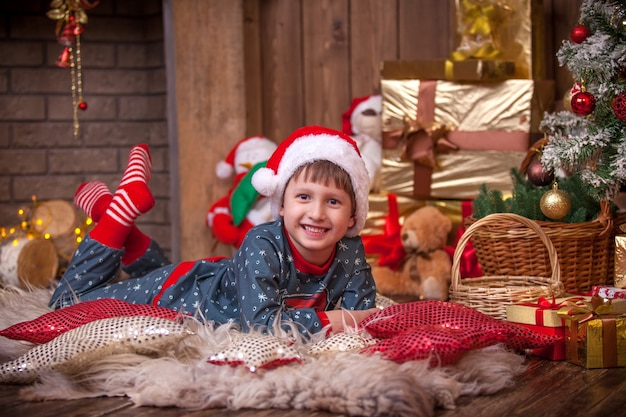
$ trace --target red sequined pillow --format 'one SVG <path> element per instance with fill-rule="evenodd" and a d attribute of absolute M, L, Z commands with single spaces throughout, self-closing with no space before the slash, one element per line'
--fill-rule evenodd
<path fill-rule="evenodd" d="M 525 327 L 489 316 L 462 304 L 433 300 L 392 305 L 370 316 L 361 323 L 362 327 L 375 337 L 384 339 L 364 349 L 362 353 L 381 353 L 385 358 L 400 362 L 411 360 L 424 359 L 433 355 L 431 363 L 451 364 L 455 362 L 466 350 L 480 348 L 503 342 L 508 348 L 519 350 L 548 346 L 560 340 L 558 336 L 541 334 Z"/>
<path fill-rule="evenodd" d="M 27 341 L 38 344 L 46 343 L 63 333 L 93 321 L 107 318 L 137 316 L 146 316 L 176 320 L 181 317 L 181 313 L 167 308 L 143 304 L 132 304 L 122 300 L 110 299 L 97 300 L 80 302 L 71 306 L 47 313 L 33 320 L 17 323 L 5 329 L 0 331 L 0 335 L 10 339 Z"/>

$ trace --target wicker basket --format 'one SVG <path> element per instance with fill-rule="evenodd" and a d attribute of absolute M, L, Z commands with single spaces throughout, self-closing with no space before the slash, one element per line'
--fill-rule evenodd
<path fill-rule="evenodd" d="M 624 220 L 620 217 L 612 219 L 607 205 L 603 205 L 602 211 L 596 220 L 582 223 L 569 223 L 534 221 L 550 239 L 556 250 L 560 261 L 561 279 L 567 292 L 585 292 L 595 285 L 608 285 L 613 283 L 614 259 L 614 239 L 618 226 Z M 537 234 L 515 221 L 503 220 L 499 222 L 486 225 L 474 233 L 471 240 L 479 263 L 485 275 L 547 276 L 550 272 L 550 261 Z M 467 218 L 465 222 L 468 226 L 476 222 L 475 218 Z"/>
<path fill-rule="evenodd" d="M 563 285 L 560 279 L 560 268 L 557 253 L 551 241 L 540 227 L 533 221 L 519 215 L 508 213 L 497 213 L 488 215 L 469 226 L 459 241 L 453 257 L 452 273 L 450 291 L 450 301 L 460 303 L 476 309 L 491 316 L 501 319 L 506 319 L 506 306 L 526 302 L 536 302 L 538 298 L 544 296 L 549 298 L 563 295 L 564 291 Z M 481 229 L 497 227 L 501 236 L 513 239 L 520 234 L 525 234 L 529 232 L 536 234 L 538 241 L 543 243 L 543 249 L 550 261 L 551 269 L 551 276 L 506 275 L 486 276 L 475 278 L 461 278 L 460 273 L 460 264 L 464 248 L 470 239 Z M 535 261 L 531 258 L 527 258 L 526 262 L 531 264 Z M 509 223 L 515 227 L 506 228 Z"/>

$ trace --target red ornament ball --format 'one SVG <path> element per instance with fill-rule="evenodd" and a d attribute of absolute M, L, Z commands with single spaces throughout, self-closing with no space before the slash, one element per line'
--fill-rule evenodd
<path fill-rule="evenodd" d="M 572 30 L 570 34 L 570 39 L 575 43 L 579 44 L 584 42 L 590 35 L 590 30 L 584 25 L 580 24 L 575 26 Z"/>
<path fill-rule="evenodd" d="M 536 186 L 540 187 L 548 185 L 552 183 L 554 179 L 553 173 L 545 170 L 541 162 L 538 158 L 534 158 L 529 164 L 526 171 L 527 177 L 530 183 Z"/>
<path fill-rule="evenodd" d="M 586 116 L 590 114 L 594 111 L 596 105 L 596 101 L 595 97 L 591 94 L 587 92 L 578 92 L 572 96 L 571 103 L 571 107 L 573 112 L 577 114 L 582 116 Z"/>
<path fill-rule="evenodd" d="M 88 107 L 86 102 L 85 101 L 81 101 L 78 105 L 78 108 L 81 110 L 86 110 L 87 108 Z"/>
<path fill-rule="evenodd" d="M 624 123 L 626 123 L 626 92 L 621 92 L 623 93 L 618 94 L 613 101 L 612 106 L 613 111 L 617 118 Z"/>

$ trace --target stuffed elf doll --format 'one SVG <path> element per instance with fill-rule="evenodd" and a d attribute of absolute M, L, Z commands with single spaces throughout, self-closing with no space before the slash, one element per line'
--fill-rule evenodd
<path fill-rule="evenodd" d="M 266 137 L 258 136 L 253 136 L 242 139 L 234 146 L 224 160 L 220 161 L 216 167 L 216 175 L 221 179 L 233 178 L 233 183 L 228 193 L 212 204 L 207 213 L 206 220 L 207 227 L 212 231 L 215 238 L 221 242 L 238 248 L 247 232 L 253 226 L 273 219 L 272 218 L 268 202 L 255 191 L 250 182 L 251 175 L 259 168 L 263 166 L 278 145 Z"/>

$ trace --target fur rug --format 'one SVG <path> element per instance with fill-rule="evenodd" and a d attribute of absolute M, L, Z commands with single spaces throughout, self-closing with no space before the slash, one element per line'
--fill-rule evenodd
<path fill-rule="evenodd" d="M 229 409 L 294 409 L 321 410 L 353 416 L 433 416 L 436 408 L 454 408 L 456 400 L 461 396 L 491 395 L 512 384 L 515 376 L 524 371 L 524 357 L 497 346 L 467 352 L 454 366 L 430 367 L 427 360 L 400 363 L 352 352 L 335 351 L 313 356 L 307 353 L 312 341 L 296 340 L 295 346 L 301 354 L 302 362 L 288 364 L 271 369 L 258 369 L 255 373 L 243 366 L 218 366 L 206 360 L 229 345 L 238 338 L 246 337 L 231 326 L 214 327 L 193 320 L 190 325 L 195 334 L 154 355 L 118 354 L 100 359 L 79 373 L 68 375 L 52 371 L 41 374 L 38 382 L 23 387 L 19 392 L 22 400 L 71 399 L 104 396 L 127 396 L 138 406 L 176 407 L 188 409 L 222 408 Z M 49 290 L 0 289 L 0 330 L 19 322 L 34 319 L 51 310 L 46 307 L 50 294 Z M 33 347 L 31 343 L 0 338 L 0 349 L 4 361 L 17 358 Z"/>

